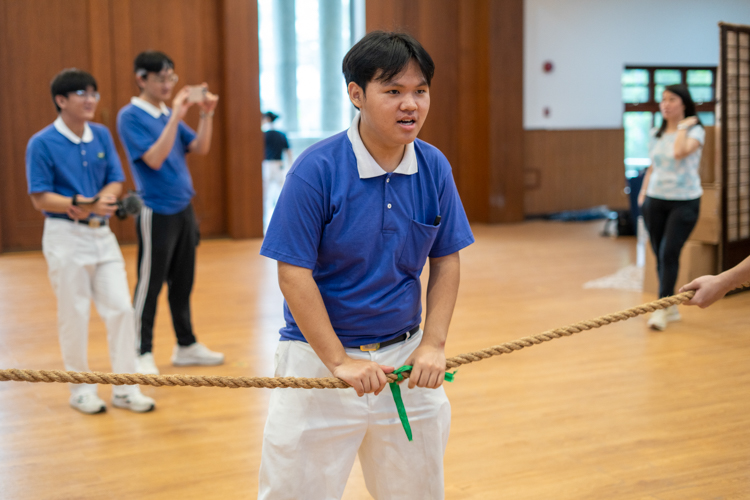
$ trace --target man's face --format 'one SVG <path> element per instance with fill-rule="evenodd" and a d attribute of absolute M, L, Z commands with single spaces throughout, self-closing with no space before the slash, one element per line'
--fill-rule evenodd
<path fill-rule="evenodd" d="M 148 72 L 145 77 L 138 76 L 138 82 L 143 94 L 150 100 L 160 102 L 168 100 L 170 98 L 175 85 L 178 80 L 177 76 L 172 68 L 167 68 L 158 73 Z"/>
<path fill-rule="evenodd" d="M 65 113 L 67 117 L 77 121 L 90 121 L 94 119 L 94 115 L 96 110 L 99 98 L 99 94 L 92 86 L 88 86 L 85 90 L 81 90 L 68 93 L 67 96 L 56 96 L 56 101 L 61 110 L 61 113 Z"/>
<path fill-rule="evenodd" d="M 402 146 L 413 142 L 417 136 L 429 111 L 430 103 L 429 87 L 418 65 L 412 60 L 404 70 L 389 81 L 383 82 L 374 79 L 366 86 L 366 94 L 356 83 L 350 83 L 349 88 L 350 99 L 361 110 L 360 133 L 364 138 L 368 137 L 379 142 L 380 146 L 388 148 Z"/>

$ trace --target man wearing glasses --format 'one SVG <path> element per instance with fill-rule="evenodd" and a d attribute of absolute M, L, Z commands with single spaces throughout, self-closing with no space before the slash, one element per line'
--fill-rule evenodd
<path fill-rule="evenodd" d="M 113 372 L 134 373 L 136 365 L 133 349 L 135 338 L 134 312 L 130 300 L 124 261 L 117 241 L 108 224 L 125 179 L 111 134 L 106 127 L 92 122 L 99 98 L 96 81 L 89 73 L 75 69 L 65 69 L 51 82 L 51 92 L 58 116 L 55 122 L 34 135 L 28 143 L 26 154 L 26 169 L 29 192 L 33 205 L 46 215 L 42 244 L 52 286 L 57 297 L 59 340 L 66 370 L 89 372 L 87 360 L 88 326 L 92 299 L 107 328 L 109 349 Z M 97 395 L 97 386 L 90 384 L 71 384 L 70 406 L 88 415 L 104 412 L 107 406 Z M 141 394 L 139 386 L 113 386 L 113 406 L 145 413 L 155 408 L 154 400 Z"/>
<path fill-rule="evenodd" d="M 206 82 L 199 86 L 186 86 L 176 93 L 170 110 L 165 103 L 171 96 L 178 77 L 174 72 L 174 63 L 166 54 L 156 51 L 147 51 L 138 55 L 134 62 L 135 79 L 141 94 L 131 99 L 131 103 L 120 110 L 117 120 L 118 132 L 126 153 L 136 186 L 143 199 L 144 205 L 136 221 L 139 244 L 138 277 L 134 300 L 137 331 L 140 335 L 140 350 L 138 358 L 138 372 L 146 374 L 159 374 L 152 352 L 153 329 L 158 297 L 165 280 L 169 287 L 168 296 L 177 343 L 173 351 L 172 362 L 175 366 L 223 364 L 224 356 L 197 342 L 191 323 L 190 300 L 193 285 L 198 229 L 191 201 L 195 193 L 185 158 L 186 153 L 205 154 L 209 152 L 212 133 L 212 119 L 219 97 L 209 92 Z M 200 120 L 197 133 L 182 121 L 188 110 L 194 103 L 200 108 Z"/>

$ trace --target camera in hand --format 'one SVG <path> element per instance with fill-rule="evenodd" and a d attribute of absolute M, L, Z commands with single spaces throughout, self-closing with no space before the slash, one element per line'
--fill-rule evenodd
<path fill-rule="evenodd" d="M 126 219 L 130 215 L 134 216 L 139 214 L 143 204 L 141 199 L 136 192 L 130 191 L 126 196 L 119 200 L 117 200 L 115 204 L 117 207 L 114 214 L 121 220 Z"/>

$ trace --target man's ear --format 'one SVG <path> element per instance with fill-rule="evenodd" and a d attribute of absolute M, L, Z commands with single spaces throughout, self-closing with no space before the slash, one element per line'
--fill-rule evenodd
<path fill-rule="evenodd" d="M 146 83 L 145 78 L 144 76 L 136 74 L 135 77 L 136 84 L 138 88 L 142 91 L 144 88 Z"/>
<path fill-rule="evenodd" d="M 361 109 L 365 99 L 365 94 L 364 90 L 358 84 L 354 82 L 350 82 L 348 85 L 348 94 L 351 102 L 356 108 Z"/>
<path fill-rule="evenodd" d="M 67 96 L 63 95 L 56 95 L 54 99 L 55 99 L 55 102 L 60 109 L 65 109 L 68 100 Z"/>

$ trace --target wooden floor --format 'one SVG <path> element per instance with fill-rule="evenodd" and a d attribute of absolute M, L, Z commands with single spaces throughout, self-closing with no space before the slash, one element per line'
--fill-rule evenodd
<path fill-rule="evenodd" d="M 453 407 L 453 422 L 445 462 L 447 499 L 660 499 L 750 499 L 750 292 L 730 297 L 708 309 L 683 308 L 684 320 L 660 334 L 648 330 L 642 317 L 463 367 L 446 389 Z M 158 403 L 157 412 L 141 415 L 111 408 L 104 415 L 86 416 L 68 408 L 68 389 L 63 385 L 4 382 L 0 384 L 0 499 L 234 499 L 255 498 L 263 427 L 270 391 L 255 389 L 181 388 L 143 388 Z M 634 239 L 600 238 L 601 223 L 529 223 L 505 226 L 474 226 L 477 242 L 462 253 L 462 285 L 446 352 L 451 356 L 627 308 L 656 298 L 650 295 L 627 291 L 582 289 L 584 282 L 610 274 L 635 261 Z M 174 339 L 163 293 L 156 326 L 155 356 L 162 373 L 270 375 L 281 315 L 281 297 L 275 278 L 275 263 L 258 256 L 260 241 L 206 241 L 200 245 L 193 311 L 198 338 L 212 348 L 226 353 L 227 363 L 221 367 L 176 369 L 168 363 Z M 0 255 L 0 368 L 63 369 L 56 335 L 55 302 L 41 253 Z M 95 313 L 91 323 L 90 369 L 110 372 L 103 325 Z M 343 498 L 354 500 L 369 498 L 357 463 Z M 132 285 L 135 274 L 135 247 L 123 248 Z M 103 385 L 98 392 L 108 401 L 112 389 Z"/>

